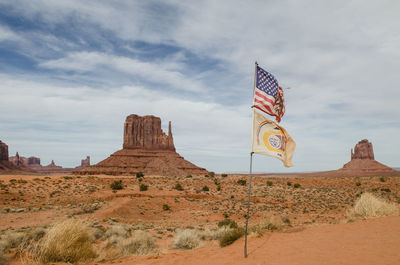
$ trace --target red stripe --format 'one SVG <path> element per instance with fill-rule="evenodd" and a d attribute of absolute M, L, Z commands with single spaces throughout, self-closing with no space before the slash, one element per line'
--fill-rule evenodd
<path fill-rule="evenodd" d="M 267 105 L 262 101 L 258 100 L 259 99 L 254 98 L 254 103 L 258 103 L 258 105 L 254 104 L 254 105 L 259 107 L 260 108 L 262 107 L 266 109 L 266 112 L 264 109 L 263 111 L 271 115 L 276 115 L 272 112 L 271 107 L 273 106 Z"/>
<path fill-rule="evenodd" d="M 266 101 L 271 102 L 269 103 L 273 104 L 276 102 L 274 101 L 262 94 L 256 90 L 255 93 L 258 97 L 260 97 Z"/>

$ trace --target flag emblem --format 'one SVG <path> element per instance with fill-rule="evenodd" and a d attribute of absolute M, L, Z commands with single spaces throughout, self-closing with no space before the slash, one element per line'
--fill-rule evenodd
<path fill-rule="evenodd" d="M 276 117 L 277 122 L 280 122 L 281 118 L 285 112 L 285 106 L 282 88 L 279 85 L 277 80 L 274 76 L 257 65 L 256 70 L 256 79 L 254 93 L 253 106 L 258 109 L 272 116 Z"/>
<path fill-rule="evenodd" d="M 278 125 L 274 122 L 267 119 L 261 114 L 254 110 L 253 111 L 253 129 L 252 152 L 257 154 L 261 154 L 275 157 L 283 161 L 285 167 L 289 167 L 293 166 L 292 159 L 294 151 L 296 144 L 289 134 L 288 134 L 284 128 Z"/>

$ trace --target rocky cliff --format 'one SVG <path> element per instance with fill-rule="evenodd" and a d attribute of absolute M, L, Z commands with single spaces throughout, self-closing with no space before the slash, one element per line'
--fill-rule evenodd
<path fill-rule="evenodd" d="M 3 142 L 0 139 L 0 161 L 9 161 L 9 158 L 8 145 Z"/>

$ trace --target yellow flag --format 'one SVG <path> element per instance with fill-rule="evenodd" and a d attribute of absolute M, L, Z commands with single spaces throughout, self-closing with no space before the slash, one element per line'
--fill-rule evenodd
<path fill-rule="evenodd" d="M 295 141 L 291 137 L 286 131 L 285 129 L 278 125 L 274 122 L 267 119 L 264 116 L 253 109 L 253 116 L 252 139 L 252 152 L 257 154 L 261 154 L 275 157 L 283 161 L 285 167 L 289 167 L 293 166 L 292 159 L 296 145 Z"/>

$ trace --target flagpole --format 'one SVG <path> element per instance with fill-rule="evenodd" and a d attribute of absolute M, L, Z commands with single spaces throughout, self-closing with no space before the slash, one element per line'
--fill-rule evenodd
<path fill-rule="evenodd" d="M 245 231 L 245 240 L 244 253 L 244 257 L 246 258 L 248 257 L 247 252 L 247 242 L 248 226 L 248 222 L 250 211 L 250 199 L 251 191 L 252 171 L 252 161 L 254 152 L 253 151 L 250 153 L 250 160 L 249 179 L 248 195 L 247 210 L 246 218 Z M 255 67 L 254 80 L 253 93 L 254 95 L 254 90 L 256 85 L 257 73 L 257 68 L 258 64 L 256 60 L 255 63 Z M 252 110 L 252 150 L 253 150 L 253 138 L 254 110 Z"/>
<path fill-rule="evenodd" d="M 250 155 L 250 162 L 249 179 L 248 195 L 247 210 L 246 218 L 245 231 L 245 240 L 244 253 L 244 257 L 247 258 L 247 241 L 248 227 L 248 223 L 250 208 L 250 198 L 251 190 L 252 172 L 252 164 L 253 152 L 251 152 Z"/>

